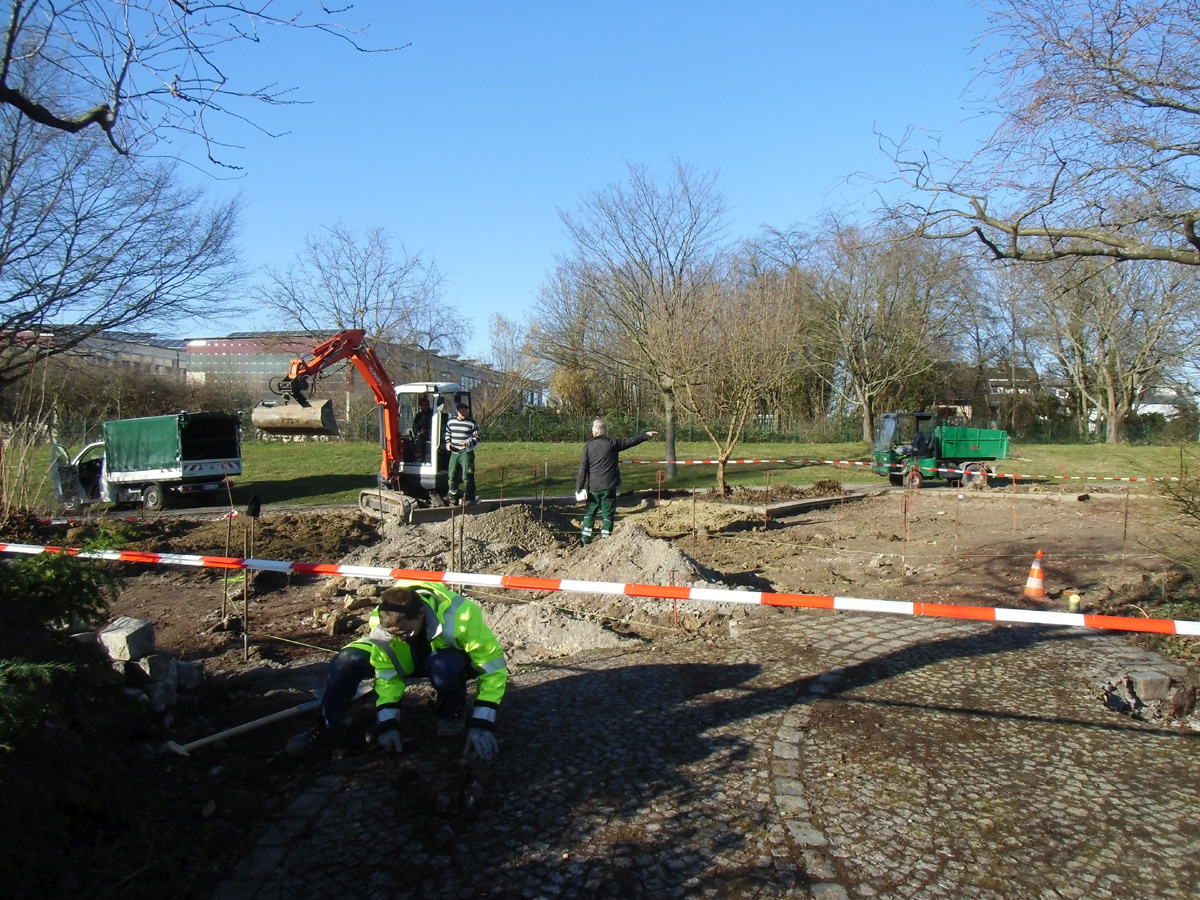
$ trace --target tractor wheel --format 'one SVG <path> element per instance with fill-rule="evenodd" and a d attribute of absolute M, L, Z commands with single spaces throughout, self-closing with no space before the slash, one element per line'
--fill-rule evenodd
<path fill-rule="evenodd" d="M 980 463 L 967 463 L 963 468 L 962 484 L 966 487 L 971 487 L 986 482 L 988 474 L 987 468 Z"/>
<path fill-rule="evenodd" d="M 904 483 L 904 476 L 901 474 L 889 474 L 889 480 L 892 485 L 897 486 L 902 486 Z"/>
<path fill-rule="evenodd" d="M 142 492 L 142 499 L 144 510 L 155 512 L 160 511 L 164 509 L 166 505 L 166 499 L 165 490 L 161 484 L 154 483 L 145 487 Z"/>
<path fill-rule="evenodd" d="M 904 486 L 915 491 L 921 487 L 922 477 L 920 470 L 914 467 L 906 472 L 903 477 Z"/>

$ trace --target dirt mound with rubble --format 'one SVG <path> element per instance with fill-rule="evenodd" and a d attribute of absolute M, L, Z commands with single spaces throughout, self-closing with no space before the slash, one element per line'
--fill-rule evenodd
<path fill-rule="evenodd" d="M 341 559 L 342 564 L 435 571 L 452 571 L 603 582 L 619 586 L 627 583 L 722 587 L 715 573 L 699 565 L 667 540 L 652 537 L 642 525 L 619 523 L 612 536 L 587 546 L 580 544 L 568 520 L 560 515 L 546 517 L 528 505 L 512 505 L 486 514 L 455 518 L 444 522 L 384 528 L 381 541 L 354 550 Z M 471 587 L 465 591 L 484 606 L 487 619 L 505 646 L 512 666 L 588 650 L 616 647 L 629 640 L 649 639 L 675 630 L 727 632 L 729 615 L 740 607 L 736 604 L 719 604 L 729 609 L 716 609 L 714 604 L 626 597 L 603 593 L 522 591 Z M 326 592 L 327 603 L 346 605 L 348 596 L 370 598 L 374 593 L 365 580 L 349 578 L 337 585 L 337 593 Z"/>

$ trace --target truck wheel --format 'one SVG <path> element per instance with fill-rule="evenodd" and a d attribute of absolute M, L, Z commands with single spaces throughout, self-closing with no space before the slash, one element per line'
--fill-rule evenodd
<path fill-rule="evenodd" d="M 966 487 L 972 487 L 986 481 L 988 473 L 986 467 L 979 463 L 967 463 L 963 468 L 962 484 Z"/>
<path fill-rule="evenodd" d="M 921 487 L 922 477 L 920 470 L 914 467 L 905 473 L 903 477 L 904 486 L 911 489 L 916 490 Z"/>
<path fill-rule="evenodd" d="M 161 484 L 155 483 L 149 485 L 143 489 L 142 496 L 143 507 L 147 510 L 156 512 L 164 509 L 166 505 L 165 499 L 165 490 Z"/>

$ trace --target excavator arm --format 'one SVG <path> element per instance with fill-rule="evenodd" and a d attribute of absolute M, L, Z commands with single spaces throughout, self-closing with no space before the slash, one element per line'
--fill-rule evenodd
<path fill-rule="evenodd" d="M 332 366 L 345 361 L 353 364 L 371 390 L 380 411 L 380 436 L 383 455 L 378 478 L 381 486 L 399 491 L 400 467 L 404 455 L 399 423 L 399 410 L 394 385 L 375 352 L 364 344 L 365 332 L 359 328 L 344 331 L 315 347 L 309 355 L 292 360 L 286 377 L 272 384 L 272 389 L 280 399 L 268 398 L 256 406 L 251 415 L 253 425 L 268 433 L 302 435 L 336 435 L 338 431 L 330 400 L 315 401 L 309 396 L 318 375 Z"/>

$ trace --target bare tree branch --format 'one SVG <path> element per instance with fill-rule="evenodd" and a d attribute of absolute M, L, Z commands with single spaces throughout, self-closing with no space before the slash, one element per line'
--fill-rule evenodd
<path fill-rule="evenodd" d="M 906 138 L 893 151 L 900 175 L 916 193 L 896 211 L 914 233 L 941 238 L 976 237 L 995 258 L 1039 262 L 1080 257 L 1160 261 L 1200 266 L 1200 246 L 1193 227 L 1200 210 L 1200 189 L 1195 176 L 1200 156 L 1200 7 L 1186 0 L 990 0 L 993 28 L 984 41 L 997 42 L 982 78 L 994 79 L 993 100 L 1001 122 L 977 155 L 966 161 L 951 160 Z"/>
<path fill-rule="evenodd" d="M 69 135 L 38 127 L 11 108 L 0 108 L 0 385 L 18 375 L 28 361 L 67 352 L 102 331 L 136 326 L 140 332 L 175 325 L 181 319 L 203 314 L 211 319 L 221 310 L 232 312 L 229 300 L 242 274 L 234 246 L 238 214 L 238 202 L 211 207 L 204 204 L 201 192 L 179 188 L 169 167 L 144 165 L 106 152 L 99 135 Z"/>
<path fill-rule="evenodd" d="M 273 0 L 77 0 L 61 4 L 51 0 L 12 0 L 0 62 L 0 105 L 9 105 L 40 125 L 75 134 L 94 125 L 103 130 L 113 148 L 124 154 L 148 149 L 174 131 L 199 137 L 214 164 L 229 166 L 215 155 L 216 148 L 226 146 L 209 120 L 215 115 L 255 125 L 243 110 L 245 101 L 274 105 L 295 103 L 286 87 L 243 85 L 228 75 L 221 63 L 235 43 L 262 43 L 267 30 L 309 31 L 324 35 L 363 53 L 388 52 L 402 47 L 372 48 L 362 43 L 367 27 L 346 25 L 333 18 L 349 12 L 351 5 L 335 10 L 318 3 L 310 16 L 303 7 L 282 15 L 272 12 Z M 37 58 L 57 68 L 59 91 L 45 96 L 20 80 L 19 67 Z"/>

